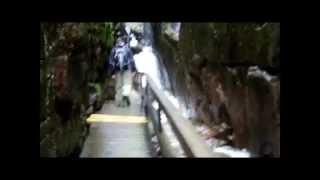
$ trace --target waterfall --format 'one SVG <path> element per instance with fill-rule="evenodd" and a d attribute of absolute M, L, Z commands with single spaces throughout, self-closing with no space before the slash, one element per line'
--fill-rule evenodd
<path fill-rule="evenodd" d="M 134 55 L 134 59 L 137 70 L 139 72 L 147 74 L 156 84 L 160 89 L 162 89 L 160 73 L 158 64 L 158 60 L 153 51 L 151 46 L 145 46 L 139 54 Z"/>
<path fill-rule="evenodd" d="M 164 83 L 161 83 L 163 78 L 161 75 L 162 75 L 158 57 L 156 54 L 157 54 L 153 48 L 154 46 L 154 42 L 153 31 L 151 25 L 151 23 L 143 23 L 143 41 L 142 46 L 143 44 L 142 50 L 141 52 L 135 55 L 134 54 L 134 59 L 136 66 L 138 72 L 141 72 L 149 75 L 160 89 L 161 89 L 165 88 L 161 85 Z"/>
<path fill-rule="evenodd" d="M 154 81 L 157 86 L 164 91 L 167 97 L 173 104 L 176 108 L 180 109 L 184 117 L 188 118 L 188 113 L 186 108 L 180 105 L 181 104 L 178 99 L 178 98 L 172 95 L 170 88 L 171 87 L 168 75 L 161 58 L 158 53 L 154 48 L 154 35 L 151 23 L 143 23 L 143 30 L 142 51 L 134 56 L 134 60 L 136 65 L 137 71 L 143 73 L 148 74 L 150 78 Z"/>
<path fill-rule="evenodd" d="M 154 38 L 153 33 L 154 35 L 152 28 L 151 23 L 144 23 L 143 27 L 143 31 L 145 43 L 146 46 L 150 46 L 153 47 L 154 43 Z"/>

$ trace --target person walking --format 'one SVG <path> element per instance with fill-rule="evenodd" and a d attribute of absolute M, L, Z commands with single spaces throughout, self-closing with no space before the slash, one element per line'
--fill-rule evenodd
<path fill-rule="evenodd" d="M 117 106 L 121 107 L 125 107 L 125 104 L 130 107 L 130 95 L 132 87 L 132 73 L 135 69 L 135 67 L 133 59 L 133 55 L 130 49 L 128 43 L 121 37 L 117 39 L 117 41 L 116 45 L 112 50 L 109 59 L 109 68 L 110 66 L 112 76 L 115 78 L 116 83 L 115 90 L 116 90 L 115 99 Z"/>

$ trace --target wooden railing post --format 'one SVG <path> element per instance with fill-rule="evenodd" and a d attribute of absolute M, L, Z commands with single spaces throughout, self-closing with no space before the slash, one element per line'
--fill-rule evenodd
<path fill-rule="evenodd" d="M 144 95 L 143 100 L 145 102 L 141 102 L 144 103 L 144 110 L 147 117 L 149 112 L 148 111 L 149 96 L 148 90 L 149 86 L 148 84 L 147 84 L 144 90 L 144 94 L 143 97 Z"/>
<path fill-rule="evenodd" d="M 158 125 L 158 129 L 161 134 L 162 131 L 161 117 L 161 111 L 160 104 L 159 102 L 159 107 L 157 111 Z"/>

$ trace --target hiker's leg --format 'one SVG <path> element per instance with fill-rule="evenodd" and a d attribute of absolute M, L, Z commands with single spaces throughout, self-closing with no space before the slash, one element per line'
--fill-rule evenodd
<path fill-rule="evenodd" d="M 125 72 L 123 71 L 121 71 L 121 92 L 120 90 L 121 94 L 120 92 L 121 102 L 121 106 L 124 107 L 125 106 L 124 102 L 125 104 L 125 98 L 123 92 L 123 90 L 125 86 Z"/>
<path fill-rule="evenodd" d="M 127 106 L 130 106 L 130 101 L 128 96 L 124 96 L 124 101 L 126 102 Z"/>
<path fill-rule="evenodd" d="M 115 93 L 116 91 L 115 96 L 115 101 L 118 107 L 119 106 L 121 105 L 121 99 L 122 81 L 121 72 L 117 72 L 116 75 L 116 80 Z"/>
<path fill-rule="evenodd" d="M 124 70 L 124 79 L 123 77 L 124 82 L 122 95 L 127 97 L 129 103 L 130 105 L 130 96 L 132 88 L 132 75 L 130 70 L 126 70 L 125 72 Z"/>

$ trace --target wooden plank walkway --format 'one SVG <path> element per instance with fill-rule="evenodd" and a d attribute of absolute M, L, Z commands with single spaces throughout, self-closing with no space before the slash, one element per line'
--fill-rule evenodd
<path fill-rule="evenodd" d="M 151 146 L 147 126 L 147 122 L 140 109 L 139 95 L 134 91 L 133 94 L 130 98 L 132 103 L 130 107 L 117 107 L 113 101 L 106 102 L 98 114 L 91 115 L 88 121 L 91 125 L 89 135 L 85 143 L 80 157 L 85 158 L 89 158 L 130 157 L 152 157 Z"/>

